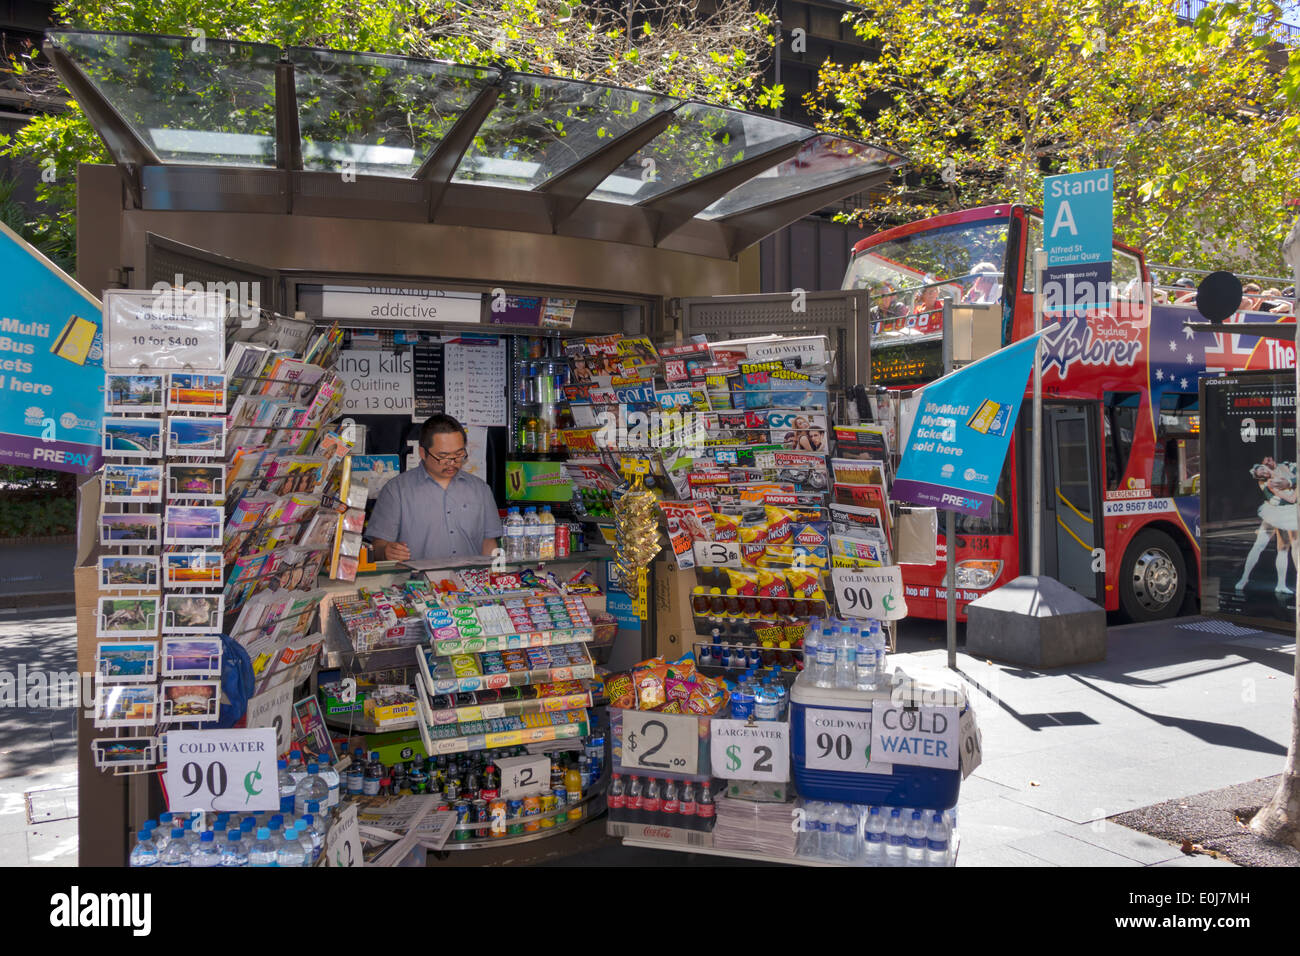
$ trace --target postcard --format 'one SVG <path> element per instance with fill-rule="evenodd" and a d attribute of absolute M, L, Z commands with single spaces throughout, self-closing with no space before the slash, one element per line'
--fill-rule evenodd
<path fill-rule="evenodd" d="M 220 374 L 185 372 L 174 372 L 169 375 L 166 401 L 167 411 L 182 411 L 205 412 L 225 414 L 226 377 Z"/>
<path fill-rule="evenodd" d="M 199 465 L 181 464 L 168 464 L 167 469 L 167 493 L 169 499 L 182 499 L 202 501 L 224 502 L 226 495 L 226 469 L 224 464 Z"/>
<path fill-rule="evenodd" d="M 190 551 L 188 552 L 169 552 L 162 555 L 163 586 L 167 588 L 216 586 L 223 584 L 223 554 L 219 551 Z"/>
<path fill-rule="evenodd" d="M 175 506 L 169 505 L 166 509 L 166 517 L 164 539 L 165 544 L 198 545 L 221 544 L 223 527 L 225 518 L 223 508 L 218 506 Z"/>
<path fill-rule="evenodd" d="M 162 682 L 160 723 L 173 723 L 202 722 L 216 719 L 219 715 L 220 701 L 220 689 L 218 680 L 181 682 L 167 681 Z"/>
<path fill-rule="evenodd" d="M 92 740 L 92 747 L 96 767 L 103 769 L 119 767 L 148 767 L 158 763 L 158 742 L 156 737 L 117 737 Z"/>
<path fill-rule="evenodd" d="M 222 645 L 220 638 L 166 638 L 162 641 L 161 672 L 163 677 L 219 677 L 221 673 Z"/>
<path fill-rule="evenodd" d="M 105 546 L 120 545 L 130 545 L 134 546 L 155 545 L 159 542 L 160 516 L 153 514 L 102 514 L 100 520 L 100 543 Z"/>
<path fill-rule="evenodd" d="M 111 412 L 161 412 L 163 408 L 163 379 L 161 375 L 108 374 L 105 378 L 105 410 Z"/>
<path fill-rule="evenodd" d="M 102 500 L 106 502 L 129 503 L 156 503 L 162 501 L 162 465 L 150 465 L 105 464 L 104 469 L 102 487 Z"/>
<path fill-rule="evenodd" d="M 130 684 L 99 686 L 96 691 L 94 725 L 99 728 L 126 726 L 153 726 L 158 720 L 158 690 L 155 684 L 130 685 Z"/>
<path fill-rule="evenodd" d="M 109 418 L 103 420 L 102 452 L 106 456 L 152 459 L 160 458 L 163 452 L 162 421 L 155 419 L 133 418 Z"/>
<path fill-rule="evenodd" d="M 184 634 L 201 635 L 218 634 L 222 631 L 223 599 L 221 595 L 185 593 L 165 594 L 163 607 L 162 628 L 163 634 Z"/>
<path fill-rule="evenodd" d="M 141 637 L 157 635 L 159 625 L 157 596 L 123 598 L 100 598 L 98 604 L 97 635 L 101 637 L 123 636 L 128 637 Z"/>
<path fill-rule="evenodd" d="M 153 681 L 157 676 L 158 643 L 154 641 L 115 641 L 98 643 L 96 655 L 96 675 L 101 682 L 132 682 Z"/>
<path fill-rule="evenodd" d="M 103 555 L 98 560 L 100 589 L 113 590 L 143 589 L 157 590 L 159 577 L 159 559 L 154 556 L 117 556 Z"/>
<path fill-rule="evenodd" d="M 186 456 L 216 458 L 225 458 L 225 421 L 221 418 L 189 418 L 172 415 L 167 418 L 167 454 L 171 456 Z"/>

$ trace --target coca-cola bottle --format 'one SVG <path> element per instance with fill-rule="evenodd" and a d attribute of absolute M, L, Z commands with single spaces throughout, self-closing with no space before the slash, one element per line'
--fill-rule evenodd
<path fill-rule="evenodd" d="M 639 777 L 632 776 L 626 799 L 626 817 L 629 822 L 636 823 L 644 823 L 644 796 L 643 785 Z"/>
<path fill-rule="evenodd" d="M 645 820 L 646 824 L 662 825 L 662 803 L 660 782 L 654 778 L 650 778 L 645 790 L 643 805 Z"/>
<path fill-rule="evenodd" d="M 685 781 L 681 788 L 678 811 L 680 818 L 679 825 L 689 829 L 695 828 L 697 813 L 696 793 L 695 784 L 690 781 Z"/>
<path fill-rule="evenodd" d="M 626 820 L 626 789 L 620 774 L 613 774 L 607 797 L 607 805 L 609 817 L 612 821 L 621 822 Z"/>
<path fill-rule="evenodd" d="M 716 818 L 716 809 L 710 789 L 710 783 L 706 781 L 702 784 L 697 804 L 697 829 L 705 831 L 712 831 Z"/>
<path fill-rule="evenodd" d="M 680 825 L 680 805 L 678 797 L 678 785 L 676 781 L 666 780 L 662 792 L 662 812 L 665 826 L 675 827 Z"/>

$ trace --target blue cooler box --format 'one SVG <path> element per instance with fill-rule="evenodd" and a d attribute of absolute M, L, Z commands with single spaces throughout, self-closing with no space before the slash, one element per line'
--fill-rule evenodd
<path fill-rule="evenodd" d="M 807 766 L 805 721 L 809 710 L 842 712 L 846 719 L 860 721 L 871 714 L 873 701 L 887 702 L 892 698 L 889 690 L 869 691 L 815 687 L 802 671 L 791 688 L 790 730 L 792 771 L 798 794 L 808 799 L 857 804 L 948 810 L 957 805 L 962 776 L 959 768 L 950 770 L 899 764 L 892 764 L 892 773 L 844 772 Z M 958 698 L 958 711 L 965 710 L 964 698 Z M 818 732 L 814 728 L 810 736 L 815 741 Z"/>

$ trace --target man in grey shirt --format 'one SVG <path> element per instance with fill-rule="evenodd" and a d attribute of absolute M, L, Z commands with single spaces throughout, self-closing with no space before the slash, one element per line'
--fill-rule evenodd
<path fill-rule="evenodd" d="M 485 482 L 460 470 L 467 458 L 465 429 L 456 419 L 444 414 L 434 414 L 422 425 L 419 451 L 420 467 L 411 468 L 389 481 L 382 490 L 366 527 L 377 559 L 399 561 L 489 555 L 496 549 L 503 530 L 494 496 Z"/>

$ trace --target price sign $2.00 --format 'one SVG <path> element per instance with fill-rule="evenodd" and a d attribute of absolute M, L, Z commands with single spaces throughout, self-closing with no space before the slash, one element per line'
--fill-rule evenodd
<path fill-rule="evenodd" d="M 624 711 L 622 719 L 622 750 L 621 763 L 623 767 L 682 774 L 695 774 L 698 770 L 699 724 L 695 716 L 663 714 L 651 712 Z"/>

